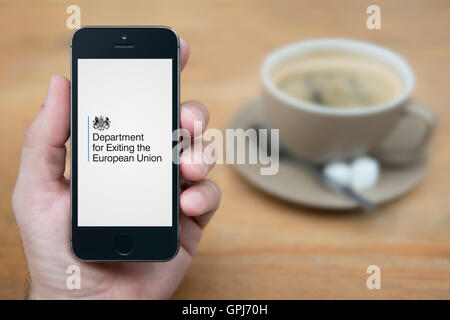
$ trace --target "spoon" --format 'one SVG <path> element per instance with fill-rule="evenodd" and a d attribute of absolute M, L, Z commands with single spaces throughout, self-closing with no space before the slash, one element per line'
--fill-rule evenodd
<path fill-rule="evenodd" d="M 295 156 L 279 144 L 279 156 L 280 160 L 288 161 L 306 170 L 310 175 L 333 191 L 351 200 L 361 208 L 366 211 L 373 211 L 377 208 L 376 204 L 364 197 L 359 193 L 326 175 L 323 172 L 323 166 Z M 257 147 L 260 148 L 259 133 L 260 129 L 267 129 L 267 153 L 269 157 L 271 155 L 270 128 L 257 125 L 255 125 L 250 128 L 252 128 L 258 131 L 257 137 L 258 143 Z"/>

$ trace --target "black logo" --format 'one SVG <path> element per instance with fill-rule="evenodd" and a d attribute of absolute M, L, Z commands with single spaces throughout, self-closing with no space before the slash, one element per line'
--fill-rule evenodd
<path fill-rule="evenodd" d="M 93 128 L 98 130 L 102 131 L 109 128 L 111 123 L 108 117 L 99 116 L 101 117 L 99 117 L 95 116 L 95 120 L 93 122 Z"/>

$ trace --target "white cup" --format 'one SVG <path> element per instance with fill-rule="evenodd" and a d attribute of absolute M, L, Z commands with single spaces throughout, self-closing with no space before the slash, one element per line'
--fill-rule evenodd
<path fill-rule="evenodd" d="M 376 45 L 356 40 L 332 38 L 310 40 L 292 44 L 272 52 L 266 59 L 262 67 L 262 106 L 268 126 L 280 129 L 280 141 L 284 148 L 301 158 L 320 163 L 347 159 L 371 152 L 376 152 L 378 156 L 400 162 L 408 161 L 417 156 L 427 142 L 429 138 L 435 123 L 434 113 L 429 109 L 410 100 L 414 87 L 414 75 L 408 64 L 394 52 Z M 318 50 L 328 50 L 355 53 L 377 59 L 393 68 L 402 79 L 404 85 L 401 93 L 391 101 L 377 105 L 367 107 L 341 108 L 322 106 L 295 98 L 278 88 L 271 78 L 272 72 L 285 61 L 307 54 Z M 405 150 L 382 150 L 380 146 L 402 117 L 413 116 L 419 121 L 424 123 L 426 129 L 420 142 L 412 148 Z"/>

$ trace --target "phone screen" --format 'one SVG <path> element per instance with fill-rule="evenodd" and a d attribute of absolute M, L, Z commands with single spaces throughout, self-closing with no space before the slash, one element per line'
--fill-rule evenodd
<path fill-rule="evenodd" d="M 172 98 L 172 59 L 77 59 L 78 79 L 78 112 L 77 116 L 78 136 L 78 227 L 96 226 L 133 227 L 172 226 Z"/>

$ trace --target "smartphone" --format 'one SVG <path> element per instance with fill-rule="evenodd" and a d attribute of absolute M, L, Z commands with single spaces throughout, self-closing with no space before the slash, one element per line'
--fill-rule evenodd
<path fill-rule="evenodd" d="M 176 256 L 179 246 L 179 167 L 173 153 L 176 143 L 172 135 L 179 127 L 179 86 L 180 52 L 179 38 L 172 29 L 165 27 L 84 27 L 74 32 L 71 43 L 71 242 L 74 255 L 83 261 L 168 261 Z"/>

